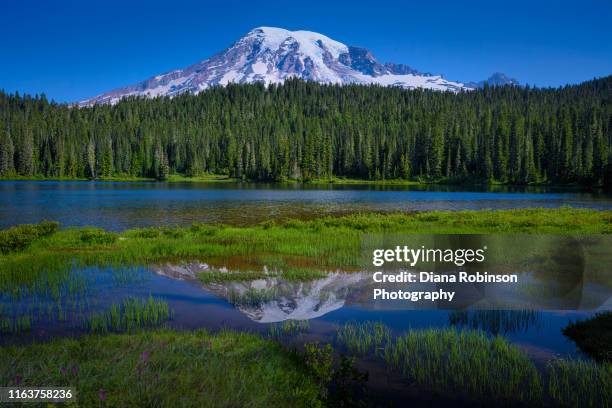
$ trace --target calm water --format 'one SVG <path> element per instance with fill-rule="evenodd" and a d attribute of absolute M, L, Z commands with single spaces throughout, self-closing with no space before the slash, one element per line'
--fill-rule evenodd
<path fill-rule="evenodd" d="M 436 210 L 493 209 L 570 206 L 603 209 L 612 209 L 612 196 L 589 192 L 580 192 L 561 189 L 521 188 L 500 187 L 484 190 L 439 186 L 298 185 L 277 185 L 242 183 L 141 183 L 0 181 L 0 229 L 22 223 L 35 223 L 44 219 L 60 221 L 64 225 L 92 225 L 114 230 L 153 225 L 184 225 L 196 222 L 219 222 L 238 225 L 256 223 L 270 219 L 309 218 L 321 215 L 334 215 L 362 211 L 411 211 Z"/>
<path fill-rule="evenodd" d="M 388 325 L 396 335 L 410 329 L 454 326 L 480 329 L 494 335 L 499 334 L 518 345 L 537 362 L 544 362 L 556 356 L 584 357 L 577 349 L 574 343 L 562 334 L 561 329 L 571 322 L 589 317 L 598 310 L 609 310 L 612 306 L 610 299 L 598 305 L 595 310 L 484 310 L 475 305 L 461 310 L 438 309 L 424 303 L 373 301 L 371 297 L 372 284 L 371 275 L 367 273 L 333 273 L 324 278 L 306 282 L 287 282 L 274 278 L 245 282 L 228 282 L 204 284 L 194 278 L 198 268 L 196 264 L 111 269 L 89 268 L 72 270 L 58 292 L 45 293 L 44 284 L 31 294 L 0 293 L 0 317 L 12 319 L 29 315 L 31 327 L 18 333 L 0 332 L 0 343 L 16 343 L 82 334 L 87 332 L 86 321 L 91 314 L 109 310 L 111 304 L 118 303 L 128 297 L 164 299 L 168 303 L 173 313 L 169 326 L 182 330 L 201 328 L 216 330 L 227 328 L 268 334 L 272 325 L 277 325 L 287 320 L 309 321 L 307 336 L 324 341 L 333 341 L 336 325 L 348 322 L 378 321 Z M 249 293 L 273 288 L 274 296 L 261 300 L 247 298 Z M 585 295 L 597 295 L 597 288 L 584 287 Z"/>

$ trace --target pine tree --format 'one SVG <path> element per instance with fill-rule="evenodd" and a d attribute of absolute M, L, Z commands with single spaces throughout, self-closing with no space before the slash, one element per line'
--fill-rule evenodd
<path fill-rule="evenodd" d="M 4 131 L 0 128 L 0 176 L 4 177 L 12 175 L 14 172 L 14 147 L 12 139 L 9 133 Z"/>
<path fill-rule="evenodd" d="M 23 137 L 19 146 L 17 157 L 17 165 L 18 173 L 23 176 L 32 176 L 34 173 L 34 160 L 33 156 L 34 154 L 33 137 L 32 132 L 28 127 L 23 133 Z"/>
<path fill-rule="evenodd" d="M 87 165 L 86 172 L 87 176 L 91 179 L 96 179 L 96 155 L 95 144 L 92 137 L 89 141 L 87 145 L 86 158 Z"/>

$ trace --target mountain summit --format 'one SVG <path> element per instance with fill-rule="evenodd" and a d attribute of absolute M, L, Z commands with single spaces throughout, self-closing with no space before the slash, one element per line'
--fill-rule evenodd
<path fill-rule="evenodd" d="M 504 86 L 508 85 L 515 86 L 519 86 L 520 84 L 516 79 L 508 77 L 506 74 L 498 72 L 492 74 L 488 79 L 478 82 L 470 82 L 465 85 L 472 88 L 482 88 L 486 85 L 493 86 Z"/>
<path fill-rule="evenodd" d="M 307 31 L 290 31 L 280 28 L 260 27 L 252 30 L 227 49 L 207 59 L 183 69 L 176 70 L 156 76 L 132 86 L 117 89 L 80 102 L 79 106 L 91 106 L 96 104 L 115 103 L 126 96 L 172 96 L 187 92 L 198 93 L 212 86 L 240 83 L 262 82 L 266 84 L 281 83 L 288 78 L 298 78 L 322 83 L 341 84 L 377 84 L 385 86 L 395 86 L 408 89 L 421 88 L 455 92 L 476 88 L 459 82 L 448 81 L 441 76 L 422 73 L 406 65 L 389 63 L 380 64 L 366 48 L 348 46 L 319 33 Z"/>

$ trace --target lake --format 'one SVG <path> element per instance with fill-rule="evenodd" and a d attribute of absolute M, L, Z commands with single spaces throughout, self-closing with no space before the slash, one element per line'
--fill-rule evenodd
<path fill-rule="evenodd" d="M 502 245 L 490 237 L 487 242 L 498 247 L 522 247 L 516 243 L 552 251 L 552 256 L 534 258 L 550 269 L 551 274 L 536 274 L 533 265 L 520 265 L 514 271 L 521 274 L 521 285 L 496 287 L 490 291 L 476 285 L 462 297 L 458 297 L 458 306 L 372 299 L 372 272 L 365 269 L 351 272 L 330 271 L 323 277 L 309 281 L 287 281 L 274 276 L 248 281 L 225 280 L 205 283 L 197 278 L 198 273 L 214 268 L 208 259 L 190 260 L 127 267 L 81 266 L 71 260 L 65 265 L 44 265 L 30 284 L 6 282 L 0 293 L 0 345 L 44 341 L 59 337 L 77 337 L 93 331 L 93 322 L 126 302 L 154 299 L 166 302 L 172 315 L 163 325 L 178 330 L 206 329 L 213 331 L 228 329 L 258 333 L 292 346 L 314 341 L 336 343 L 338 327 L 346 323 L 380 322 L 388 327 L 394 337 L 414 329 L 437 328 L 477 329 L 491 336 L 500 335 L 521 349 L 540 369 L 556 357 L 588 359 L 561 330 L 570 323 L 612 308 L 609 285 L 600 279 L 608 275 L 583 273 L 595 269 L 607 268 L 608 258 L 598 257 L 599 263 L 582 247 L 576 252 L 576 262 L 563 254 L 571 253 L 555 239 L 539 235 L 532 241 L 508 234 Z M 400 211 L 501 209 L 568 206 L 612 210 L 612 196 L 603 194 L 565 189 L 502 187 L 465 189 L 448 186 L 408 186 L 221 183 L 145 183 L 0 181 L 0 227 L 39 222 L 44 219 L 60 221 L 64 226 L 92 225 L 112 230 L 155 225 L 186 225 L 195 222 L 205 222 L 247 225 L 271 219 L 301 218 L 369 211 L 389 212 Z M 411 390 L 399 374 L 390 374 L 383 362 L 360 357 L 358 367 L 369 371 L 373 378 L 386 378 L 379 395 L 400 395 Z M 415 290 L 429 290 L 446 287 L 435 284 L 421 287 L 413 286 Z M 451 243 L 460 247 L 473 245 L 476 238 L 470 237 L 470 245 L 455 240 Z M 370 241 L 362 241 L 361 250 L 368 252 Z M 556 263 L 566 264 L 567 268 L 555 267 Z M 502 264 L 493 258 L 490 265 Z"/>
<path fill-rule="evenodd" d="M 585 357 L 561 331 L 568 323 L 591 316 L 597 311 L 608 310 L 612 307 L 611 299 L 603 297 L 594 310 L 481 309 L 477 304 L 461 309 L 447 309 L 420 303 L 374 301 L 371 297 L 372 284 L 371 273 L 330 273 L 326 277 L 306 282 L 285 281 L 278 278 L 260 279 L 252 281 L 230 281 L 206 284 L 199 281 L 195 274 L 207 265 L 192 262 L 185 264 L 165 264 L 140 267 L 104 268 L 96 267 L 74 268 L 63 276 L 64 281 L 54 290 L 50 290 L 50 281 L 43 272 L 39 284 L 28 290 L 12 292 L 0 292 L 0 317 L 4 316 L 0 329 L 15 325 L 21 316 L 27 319 L 27 330 L 4 330 L 0 343 L 19 343 L 88 333 L 87 318 L 93 314 L 108 311 L 112 304 L 117 304 L 128 298 L 139 298 L 145 300 L 150 296 L 166 301 L 172 311 L 169 326 L 181 330 L 204 328 L 215 331 L 226 328 L 269 335 L 288 320 L 307 322 L 303 330 L 285 339 L 293 341 L 300 336 L 332 342 L 337 326 L 346 323 L 374 321 L 384 323 L 397 335 L 410 329 L 448 327 L 480 329 L 491 335 L 501 335 L 524 350 L 533 360 L 543 364 L 555 356 L 574 357 Z M 594 286 L 584 286 L 584 296 L 600 297 L 601 288 Z"/>
<path fill-rule="evenodd" d="M 0 181 L 0 229 L 23 223 L 35 223 L 45 219 L 59 221 L 65 226 L 78 226 L 91 225 L 113 230 L 156 225 L 188 225 L 194 222 L 246 225 L 274 219 L 300 218 L 305 219 L 323 215 L 337 215 L 367 211 L 393 212 L 398 211 L 505 209 L 536 207 L 553 207 L 568 206 L 601 209 L 612 209 L 612 196 L 600 193 L 556 188 L 494 186 L 490 188 L 471 188 L 435 185 L 415 186 L 283 184 L 229 183 L 82 182 L 46 181 Z"/>

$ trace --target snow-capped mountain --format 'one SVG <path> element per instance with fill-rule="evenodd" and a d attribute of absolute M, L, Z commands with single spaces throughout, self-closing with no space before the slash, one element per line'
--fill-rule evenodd
<path fill-rule="evenodd" d="M 482 81 L 476 82 L 472 82 L 466 83 L 466 86 L 473 88 L 483 88 L 487 84 L 491 86 L 504 86 L 508 85 L 515 86 L 520 86 L 519 82 L 515 79 L 510 77 L 503 73 L 497 72 L 491 75 L 488 79 Z"/>
<path fill-rule="evenodd" d="M 180 69 L 156 76 L 134 85 L 114 90 L 80 102 L 79 106 L 89 106 L 100 103 L 115 103 L 126 96 L 172 96 L 186 92 L 197 93 L 216 85 L 226 85 L 230 83 L 245 83 L 262 82 L 266 84 L 280 83 L 289 78 L 295 77 L 322 83 L 345 84 L 379 84 L 385 86 L 397 86 L 409 89 L 416 88 L 423 88 L 454 92 L 471 89 L 462 83 L 446 80 L 441 76 L 422 73 L 406 65 L 389 63 L 380 64 L 367 49 L 346 45 L 318 33 L 306 31 L 289 31 L 284 29 L 268 27 L 261 27 L 252 30 L 229 48 L 209 58 L 184 69 Z"/>

